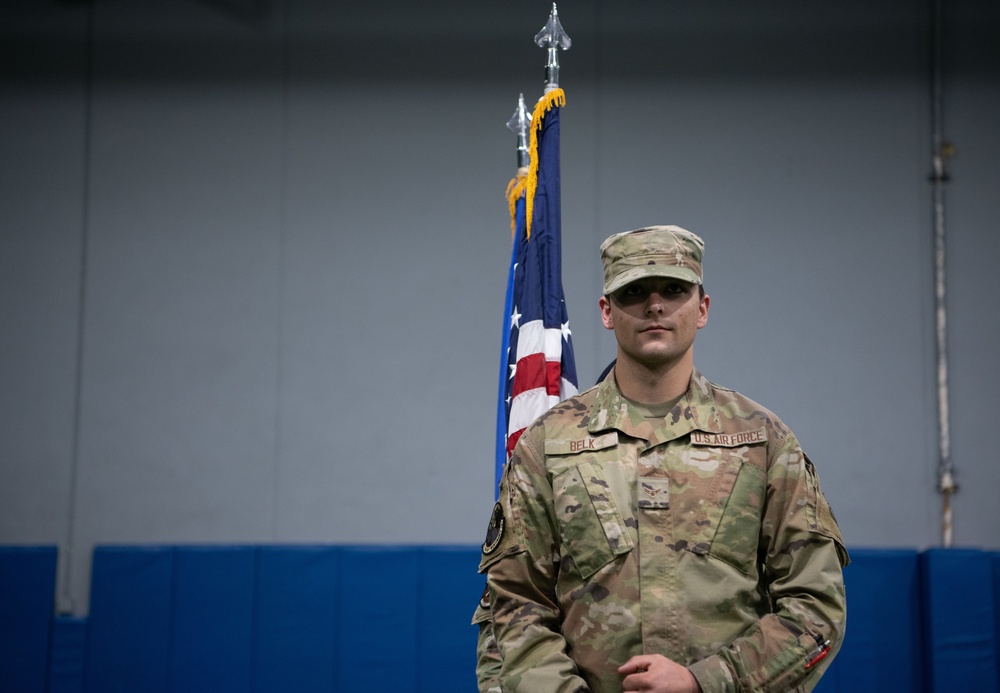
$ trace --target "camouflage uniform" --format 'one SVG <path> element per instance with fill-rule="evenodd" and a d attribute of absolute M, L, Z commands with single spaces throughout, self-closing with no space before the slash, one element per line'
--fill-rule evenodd
<path fill-rule="evenodd" d="M 775 415 L 739 394 L 712 384 L 695 371 L 686 394 L 665 418 L 651 421 L 621 396 L 613 378 L 554 407 L 536 421 L 521 438 L 507 466 L 480 563 L 492 597 L 492 620 L 503 661 L 499 679 L 503 691 L 514 693 L 617 692 L 623 689 L 618 668 L 634 655 L 659 653 L 690 668 L 704 691 L 811 691 L 842 639 L 847 615 L 841 569 L 848 561 L 839 530 L 819 486 L 815 471 L 792 434 Z M 489 678 L 490 659 L 480 656 L 481 672 Z"/>
<path fill-rule="evenodd" d="M 501 657 L 494 634 L 488 595 L 488 589 L 476 609 L 472 623 L 479 628 L 477 643 L 477 664 L 476 668 L 477 686 L 479 693 L 501 693 L 501 688 L 499 682 L 499 676 L 501 665 Z"/>

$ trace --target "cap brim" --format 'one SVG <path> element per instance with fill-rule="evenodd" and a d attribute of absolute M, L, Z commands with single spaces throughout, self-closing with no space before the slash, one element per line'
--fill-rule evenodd
<path fill-rule="evenodd" d="M 604 293 L 609 294 L 636 280 L 652 277 L 669 278 L 675 278 L 693 284 L 700 285 L 703 281 L 692 269 L 674 265 L 652 264 L 631 268 L 621 273 L 604 286 Z"/>

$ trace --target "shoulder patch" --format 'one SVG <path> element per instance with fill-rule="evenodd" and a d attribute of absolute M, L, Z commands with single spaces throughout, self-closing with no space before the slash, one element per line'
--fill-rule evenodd
<path fill-rule="evenodd" d="M 544 451 L 546 455 L 568 455 L 604 449 L 618 445 L 618 435 L 616 430 L 599 436 L 586 436 L 582 438 L 564 439 L 547 439 L 544 444 Z"/>
<path fill-rule="evenodd" d="M 691 444 L 715 447 L 736 447 L 767 442 L 767 434 L 765 426 L 758 429 L 733 433 L 711 433 L 700 431 L 691 432 Z"/>
<path fill-rule="evenodd" d="M 485 557 L 494 552 L 499 546 L 503 537 L 506 522 L 502 505 L 500 502 L 496 502 L 489 523 L 485 540 L 482 546 L 482 552 Z"/>

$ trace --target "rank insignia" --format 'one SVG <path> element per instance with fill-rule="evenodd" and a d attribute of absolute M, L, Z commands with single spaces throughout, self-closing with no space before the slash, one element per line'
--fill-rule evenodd
<path fill-rule="evenodd" d="M 669 478 L 661 478 L 639 477 L 638 482 L 639 492 L 637 498 L 637 506 L 641 509 L 654 510 L 670 508 L 669 497 Z"/>
<path fill-rule="evenodd" d="M 489 524 L 485 540 L 482 546 L 482 554 L 488 555 L 495 551 L 499 546 L 504 533 L 505 525 L 505 521 L 502 504 L 497 502 L 494 507 Z"/>

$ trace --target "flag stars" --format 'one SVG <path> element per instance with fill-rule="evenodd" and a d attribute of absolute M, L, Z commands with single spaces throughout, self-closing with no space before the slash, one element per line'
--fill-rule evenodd
<path fill-rule="evenodd" d="M 517 307 L 515 305 L 513 314 L 511 316 L 511 321 L 512 329 L 515 328 L 519 329 L 520 325 L 519 326 L 519 321 L 522 316 L 518 311 Z"/>
<path fill-rule="evenodd" d="M 561 329 L 562 337 L 564 341 L 569 342 L 570 337 L 572 333 L 569 326 L 569 321 L 561 324 Z"/>

